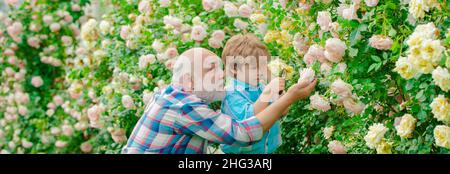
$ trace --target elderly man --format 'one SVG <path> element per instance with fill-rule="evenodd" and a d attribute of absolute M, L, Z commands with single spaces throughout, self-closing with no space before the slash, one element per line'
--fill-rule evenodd
<path fill-rule="evenodd" d="M 223 94 L 223 86 L 224 76 L 220 58 L 210 51 L 202 48 L 193 48 L 180 55 L 173 68 L 173 72 L 172 83 L 160 92 L 155 94 L 147 106 L 142 117 L 138 122 L 129 138 L 127 145 L 123 148 L 122 153 L 186 153 L 191 154 L 206 153 L 208 142 L 212 142 L 237 146 L 246 146 L 258 141 L 262 138 L 264 132 L 268 130 L 282 115 L 284 110 L 296 101 L 308 97 L 315 86 L 316 80 L 309 84 L 298 84 L 294 85 L 282 96 L 270 106 L 253 117 L 246 120 L 240 121 L 236 120 L 229 116 L 213 110 L 208 107 L 208 102 L 220 99 Z"/>

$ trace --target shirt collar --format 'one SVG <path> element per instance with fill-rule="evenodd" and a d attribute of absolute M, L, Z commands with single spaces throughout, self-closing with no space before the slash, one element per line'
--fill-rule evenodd
<path fill-rule="evenodd" d="M 261 88 L 263 85 L 260 83 L 259 82 L 257 87 L 251 85 L 247 83 L 234 78 L 230 78 L 231 80 L 231 84 L 233 87 L 245 89 L 247 90 L 248 89 L 253 89 L 255 90 Z"/>

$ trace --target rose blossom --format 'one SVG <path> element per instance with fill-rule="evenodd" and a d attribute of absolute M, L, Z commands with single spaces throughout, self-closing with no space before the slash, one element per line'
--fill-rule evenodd
<path fill-rule="evenodd" d="M 341 39 L 335 38 L 331 38 L 326 41 L 325 51 L 324 52 L 324 56 L 330 61 L 336 63 L 340 62 L 345 53 L 346 47 L 345 43 L 340 40 Z"/>
<path fill-rule="evenodd" d="M 143 0 L 138 4 L 138 8 L 139 12 L 146 14 L 146 13 L 150 13 L 152 9 L 151 8 L 151 2 L 148 0 Z"/>
<path fill-rule="evenodd" d="M 349 7 L 342 10 L 342 17 L 345 19 L 349 20 L 358 19 L 358 17 L 356 13 L 357 10 L 355 6 L 353 5 Z"/>
<path fill-rule="evenodd" d="M 314 63 L 315 60 L 317 60 L 321 62 L 325 62 L 326 60 L 324 54 L 323 48 L 320 46 L 316 44 L 315 44 L 311 46 L 310 46 L 308 50 L 303 59 L 305 63 L 309 65 L 313 63 Z"/>
<path fill-rule="evenodd" d="M 216 10 L 222 7 L 223 3 L 222 0 L 202 0 L 202 5 L 205 11 L 211 11 Z"/>
<path fill-rule="evenodd" d="M 301 70 L 300 74 L 300 78 L 299 78 L 297 83 L 302 84 L 308 84 L 312 82 L 313 81 L 315 77 L 315 73 L 313 69 L 309 68 L 304 68 L 306 69 Z"/>
<path fill-rule="evenodd" d="M 365 0 L 366 5 L 369 7 L 374 7 L 378 4 L 379 0 Z"/>
<path fill-rule="evenodd" d="M 81 144 L 80 147 L 81 151 L 85 153 L 90 153 L 92 150 L 92 146 L 89 142 L 85 142 Z"/>
<path fill-rule="evenodd" d="M 329 31 L 331 26 L 332 21 L 331 16 L 331 14 L 327 11 L 321 11 L 319 12 L 318 13 L 317 20 L 317 24 L 320 26 L 321 30 L 325 31 Z"/>
<path fill-rule="evenodd" d="M 124 142 L 128 139 L 127 138 L 125 135 L 125 130 L 123 129 L 115 129 L 117 130 L 112 130 L 111 132 L 111 136 L 114 141 L 115 142 L 117 143 Z"/>
<path fill-rule="evenodd" d="M 134 102 L 132 98 L 132 97 L 129 96 L 129 95 L 126 95 L 122 96 L 122 97 L 121 101 L 123 105 L 126 109 L 129 109 L 134 108 L 135 104 L 134 106 Z"/>
<path fill-rule="evenodd" d="M 387 36 L 381 35 L 373 35 L 369 40 L 369 44 L 370 46 L 379 50 L 387 50 L 391 49 L 393 42 L 391 38 Z"/>
<path fill-rule="evenodd" d="M 165 56 L 170 59 L 170 58 L 174 58 L 178 56 L 178 52 L 176 48 L 172 47 L 170 48 L 168 48 L 165 52 Z"/>
<path fill-rule="evenodd" d="M 154 62 L 155 60 L 155 56 L 153 54 L 149 54 L 147 55 L 142 55 L 139 59 L 139 68 L 142 69 L 146 68 L 149 64 Z"/>
<path fill-rule="evenodd" d="M 344 98 L 343 103 L 344 107 L 348 110 L 355 114 L 359 114 L 364 110 L 365 106 L 362 102 L 356 100 L 350 97 L 345 99 Z"/>
<path fill-rule="evenodd" d="M 234 17 L 238 16 L 238 8 L 231 2 L 226 1 L 224 4 L 224 7 L 225 15 L 229 17 Z"/>
<path fill-rule="evenodd" d="M 211 36 L 213 36 L 211 37 L 219 41 L 223 41 L 225 38 L 225 34 L 223 30 L 215 30 L 212 34 Z"/>
<path fill-rule="evenodd" d="M 201 41 L 207 36 L 207 32 L 206 31 L 203 27 L 199 25 L 196 25 L 192 27 L 191 38 L 196 41 Z"/>
<path fill-rule="evenodd" d="M 248 23 L 243 21 L 240 19 L 235 19 L 233 25 L 237 28 L 241 30 L 243 30 L 247 28 L 248 27 Z"/>
<path fill-rule="evenodd" d="M 7 33 L 12 37 L 17 37 L 22 32 L 23 28 L 23 27 L 22 23 L 18 22 L 14 22 L 11 26 L 7 27 Z"/>
<path fill-rule="evenodd" d="M 27 41 L 28 45 L 35 48 L 39 48 L 40 44 L 40 40 L 36 37 L 31 37 L 27 39 Z"/>
<path fill-rule="evenodd" d="M 121 29 L 120 33 L 120 37 L 125 40 L 128 38 L 130 30 L 131 30 L 130 26 L 122 26 Z"/>
<path fill-rule="evenodd" d="M 12 6 L 16 5 L 19 0 L 5 0 L 5 3 Z"/>
<path fill-rule="evenodd" d="M 61 25 L 58 23 L 52 23 L 50 26 L 50 30 L 53 32 L 59 32 L 61 28 Z"/>
<path fill-rule="evenodd" d="M 325 139 L 328 139 L 326 140 L 330 139 L 335 129 L 335 126 L 330 126 L 332 127 L 327 127 L 323 128 L 322 132 L 323 132 Z"/>
<path fill-rule="evenodd" d="M 58 140 L 55 142 L 55 146 L 58 148 L 63 148 L 67 146 L 68 144 L 68 142 L 66 141 Z"/>
<path fill-rule="evenodd" d="M 222 42 L 214 38 L 210 38 L 208 41 L 208 45 L 213 48 L 221 48 L 222 46 Z"/>
<path fill-rule="evenodd" d="M 333 154 L 346 154 L 347 152 L 345 147 L 340 141 L 334 140 L 332 141 L 328 144 L 328 146 L 329 152 Z"/>
<path fill-rule="evenodd" d="M 337 80 L 335 80 L 331 85 L 331 90 L 338 95 L 342 97 L 346 97 L 351 95 L 351 92 L 353 88 L 350 84 L 344 82 L 343 80 L 339 79 Z"/>
<path fill-rule="evenodd" d="M 296 33 L 294 36 L 293 43 L 292 43 L 294 47 L 294 48 L 297 52 L 298 53 L 302 55 L 302 54 L 306 54 L 305 53 L 308 49 L 309 48 L 304 37 L 299 33 Z"/>
<path fill-rule="evenodd" d="M 239 7 L 238 11 L 240 16 L 244 18 L 249 18 L 252 13 L 253 13 L 253 9 L 249 6 L 247 4 L 243 4 Z"/>
<path fill-rule="evenodd" d="M 310 97 L 310 102 L 311 108 L 319 110 L 325 112 L 331 109 L 330 103 L 329 102 L 326 98 L 322 96 L 317 93 Z"/>
<path fill-rule="evenodd" d="M 31 80 L 31 84 L 35 87 L 38 88 L 42 86 L 43 85 L 43 81 L 41 77 L 39 76 L 33 76 Z"/>

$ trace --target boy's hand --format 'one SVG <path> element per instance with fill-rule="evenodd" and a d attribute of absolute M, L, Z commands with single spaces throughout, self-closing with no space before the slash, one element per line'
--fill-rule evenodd
<path fill-rule="evenodd" d="M 314 89 L 316 85 L 317 81 L 317 79 L 315 79 L 310 83 L 308 84 L 304 83 L 300 84 L 296 84 L 290 87 L 285 95 L 290 97 L 293 101 L 295 101 L 306 98 L 309 96 Z"/>

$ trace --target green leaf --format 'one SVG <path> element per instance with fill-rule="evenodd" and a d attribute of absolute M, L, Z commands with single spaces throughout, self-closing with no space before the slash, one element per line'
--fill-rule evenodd
<path fill-rule="evenodd" d="M 381 59 L 377 56 L 373 55 L 371 56 L 372 60 L 374 60 L 376 62 L 381 62 Z"/>

